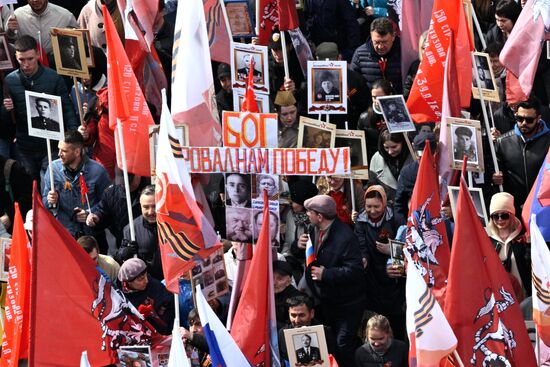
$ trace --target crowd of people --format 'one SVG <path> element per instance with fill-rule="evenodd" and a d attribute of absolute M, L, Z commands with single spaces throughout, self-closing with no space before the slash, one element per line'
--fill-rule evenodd
<path fill-rule="evenodd" d="M 282 177 L 278 183 L 269 175 L 258 175 L 256 187 L 267 190 L 270 198 L 281 202 L 278 225 L 272 228 L 272 247 L 278 252 L 273 266 L 280 354 L 283 359 L 289 360 L 283 329 L 324 324 L 327 348 L 342 367 L 406 366 L 408 353 L 405 320 L 405 270 L 391 261 L 389 239 L 402 239 L 420 163 L 416 159 L 429 143 L 433 154 L 438 156 L 439 122 L 417 124 L 417 131 L 407 135 L 389 133 L 376 97 L 409 94 L 420 61 L 402 66 L 398 14 L 391 0 L 306 0 L 299 13 L 300 27 L 317 60 L 347 60 L 347 91 L 340 90 L 328 76 L 315 93 L 320 100 L 341 94 L 347 96 L 348 113 L 330 119 L 339 127 L 365 131 L 369 169 L 369 180 L 352 180 L 336 177 Z M 174 318 L 174 300 L 165 288 L 155 210 L 155 184 L 150 177 L 129 176 L 129 189 L 134 217 L 135 240 L 131 238 L 126 193 L 116 159 L 113 132 L 109 128 L 106 45 L 101 6 L 106 5 L 120 36 L 124 39 L 123 13 L 114 0 L 65 1 L 29 0 L 11 12 L 7 6 L 0 7 L 1 23 L 17 66 L 2 79 L 3 97 L 0 119 L 0 236 L 9 237 L 13 228 L 14 202 L 18 202 L 30 231 L 32 184 L 38 182 L 44 204 L 159 332 L 170 335 Z M 529 241 L 519 215 L 549 149 L 550 62 L 544 45 L 531 95 L 518 103 L 507 103 L 505 94 L 506 70 L 498 58 L 525 4 L 525 0 L 473 1 L 483 34 L 474 34 L 477 46 L 483 36 L 488 54 L 501 101 L 492 105 L 494 125 L 488 132 L 481 123 L 482 152 L 472 149 L 472 130 L 462 127 L 456 129 L 455 159 L 477 160 L 483 153 L 484 171 L 472 184 L 481 189 L 489 214 L 487 232 L 513 284 L 517 300 L 528 304 L 531 291 Z M 211 223 L 223 240 L 228 286 L 232 287 L 237 262 L 242 259 L 243 247 L 257 237 L 262 215 L 244 221 L 225 207 L 251 207 L 250 177 L 236 173 L 192 177 L 208 200 Z M 307 114 L 307 81 L 291 42 L 286 42 L 289 74 L 285 75 L 281 35 L 275 28 L 269 40 L 269 70 L 270 110 L 278 114 L 278 147 L 297 148 L 299 119 Z M 56 72 L 50 28 L 88 28 L 95 61 L 88 78 L 82 79 L 78 88 Z M 64 138 L 50 147 L 54 160 L 49 165 L 46 140 L 29 135 L 25 91 L 51 94 L 61 98 Z M 175 21 L 174 2 L 160 0 L 153 26 L 155 34 L 154 44 L 168 82 L 171 78 L 173 34 Z M 183 318 L 181 331 L 193 366 L 209 366 L 208 349 L 196 309 Z M 230 65 L 212 61 L 212 69 L 216 80 L 218 112 L 234 110 Z M 49 115 L 50 100 L 35 99 L 38 116 L 32 118 L 33 127 L 59 130 Z M 296 358 L 305 366 L 319 358 L 317 346 L 306 333 Z M 222 321 L 226 321 L 229 303 L 229 295 L 209 302 Z M 449 238 L 453 236 L 453 216 L 448 199 L 441 202 Z M 472 97 L 469 118 L 483 120 L 480 102 Z M 314 246 L 314 261 L 307 266 L 305 251 L 309 240 Z M 494 144 L 499 170 L 495 170 L 488 144 Z M 81 201 L 82 177 L 88 186 L 87 203 Z M 78 106 L 76 95 L 86 96 L 84 106 Z M 151 102 L 150 107 L 158 123 L 159 112 Z M 236 224 L 226 229 L 226 214 Z M 425 33 L 421 38 L 421 52 L 428 41 Z M 48 68 L 41 56 L 41 50 L 48 54 Z"/>

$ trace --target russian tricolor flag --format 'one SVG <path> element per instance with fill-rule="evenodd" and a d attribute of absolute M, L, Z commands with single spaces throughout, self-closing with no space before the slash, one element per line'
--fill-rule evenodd
<path fill-rule="evenodd" d="M 201 290 L 200 285 L 197 285 L 196 292 L 196 299 L 198 311 L 205 335 L 209 348 L 212 365 L 216 367 L 246 366 L 250 366 L 250 364 L 229 333 L 208 304 Z"/>
<path fill-rule="evenodd" d="M 522 213 L 522 217 L 524 222 L 528 227 L 531 219 L 531 215 L 535 214 L 537 224 L 546 242 L 550 242 L 550 148 L 541 167 L 538 175 L 533 185 L 530 193 L 525 203 Z"/>

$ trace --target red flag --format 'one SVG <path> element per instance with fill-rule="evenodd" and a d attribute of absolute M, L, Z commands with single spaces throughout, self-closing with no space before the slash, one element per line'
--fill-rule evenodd
<path fill-rule="evenodd" d="M 541 167 L 522 210 L 522 219 L 526 225 L 526 229 L 529 233 L 531 216 L 535 214 L 536 221 L 545 241 L 550 242 L 550 148 Z"/>
<path fill-rule="evenodd" d="M 247 80 L 247 88 L 245 93 L 244 100 L 241 107 L 241 112 L 245 112 L 258 113 L 260 112 L 256 101 L 255 94 L 253 87 L 254 86 L 253 77 L 254 66 L 255 62 L 253 57 L 251 57 L 250 60 L 249 72 Z"/>
<path fill-rule="evenodd" d="M 4 330 L 2 346 L 2 355 L 0 361 L 0 367 L 11 367 L 18 366 L 19 358 L 23 359 L 28 357 L 29 344 L 29 315 L 30 285 L 30 260 L 28 248 L 28 240 L 18 203 L 15 203 L 15 212 L 13 234 L 11 249 L 11 257 L 9 267 L 9 274 L 6 295 Z"/>
<path fill-rule="evenodd" d="M 550 25 L 550 8 L 547 3 L 530 0 L 525 4 L 503 49 L 500 54 L 500 59 L 502 63 L 519 83 L 520 89 L 517 93 L 513 93 L 513 89 L 508 89 L 509 78 L 507 74 L 507 100 L 510 102 L 519 102 L 519 98 L 523 93 L 526 97 L 530 95 L 544 42 L 545 39 L 550 39 L 550 32 L 548 32 Z"/>
<path fill-rule="evenodd" d="M 269 38 L 275 27 L 279 23 L 277 4 L 277 0 L 259 0 L 259 12 L 260 18 L 259 22 L 257 26 L 258 44 L 262 45 L 267 46 L 269 42 Z"/>
<path fill-rule="evenodd" d="M 279 31 L 285 31 L 295 29 L 299 27 L 299 22 L 297 13 L 296 8 L 296 2 L 293 0 L 277 0 L 277 7 L 279 23 Z"/>
<path fill-rule="evenodd" d="M 471 38 L 464 12 L 462 0 L 435 0 L 433 8 L 431 23 L 428 35 L 428 45 L 425 50 L 407 102 L 408 107 L 413 119 L 416 123 L 441 121 L 443 88 L 444 80 L 444 69 L 450 38 L 455 36 L 455 60 L 457 67 L 458 82 L 460 94 L 460 105 L 468 108 L 470 100 L 472 75 L 470 53 L 473 49 Z"/>
<path fill-rule="evenodd" d="M 180 143 L 176 137 L 176 130 L 170 115 L 167 104 L 163 102 L 163 107 L 159 135 L 156 168 L 157 181 L 156 202 L 157 221 L 163 270 L 166 282 L 167 289 L 174 293 L 179 293 L 179 287 L 178 282 L 180 277 L 187 274 L 197 263 L 193 260 L 206 257 L 219 248 L 220 244 L 216 234 L 206 217 L 199 208 L 197 200 L 194 195 L 190 177 L 183 160 Z"/>
<path fill-rule="evenodd" d="M 218 0 L 203 0 L 203 5 L 210 49 L 211 60 L 230 64 L 230 45 L 231 41 L 230 32 L 226 25 L 224 13 L 222 9 L 223 3 Z"/>
<path fill-rule="evenodd" d="M 41 45 L 39 42 L 37 45 L 40 62 L 44 67 L 50 67 L 48 58 L 47 54 L 45 50 Z"/>
<path fill-rule="evenodd" d="M 103 11 L 106 38 L 108 50 L 107 54 L 108 66 L 109 94 L 109 121 L 111 129 L 115 130 L 115 138 L 117 154 L 117 161 L 119 168 L 123 167 L 121 147 L 121 139 L 123 139 L 127 166 L 129 172 L 142 176 L 150 176 L 149 149 L 149 137 L 148 129 L 154 122 L 140 87 L 134 74 L 131 65 L 118 35 L 116 28 L 105 5 Z M 122 136 L 118 136 L 117 121 L 118 119 L 122 127 Z"/>
<path fill-rule="evenodd" d="M 278 359 L 277 336 L 274 314 L 274 295 L 273 291 L 272 252 L 269 230 L 269 205 L 266 191 L 264 191 L 264 204 L 262 225 L 256 247 L 250 267 L 249 274 L 254 275 L 247 277 L 232 324 L 231 335 L 241 350 L 253 366 L 272 366 L 272 360 L 276 366 Z"/>
<path fill-rule="evenodd" d="M 158 10 L 159 0 L 117 0 L 119 9 L 123 12 L 126 10 L 133 13 L 136 16 L 132 19 L 136 22 L 131 26 L 136 32 L 136 34 L 146 42 L 148 48 L 152 48 L 155 36 L 154 31 L 154 26 L 155 20 L 158 14 Z M 126 16 L 124 20 L 128 20 Z M 127 54 L 131 57 L 133 55 Z"/>
<path fill-rule="evenodd" d="M 111 286 L 110 281 L 100 274 L 99 267 L 66 230 L 50 213 L 43 205 L 40 195 L 35 191 L 33 198 L 33 235 L 30 325 L 32 331 L 30 343 L 29 366 L 64 366 L 71 367 L 79 365 L 82 351 L 87 350 L 88 357 L 92 366 L 101 366 L 117 363 L 117 350 L 119 346 L 133 344 L 150 344 L 154 333 L 142 320 L 143 318 L 125 297 L 121 291 Z"/>
<path fill-rule="evenodd" d="M 460 184 L 460 190 L 457 202 L 454 234 L 445 306 L 445 314 L 459 341 L 457 351 L 464 363 L 473 366 L 501 365 L 514 366 L 536 366 L 535 355 L 527 333 L 526 327 L 507 272 L 504 268 L 488 236 L 479 219 L 464 179 L 462 178 Z"/>
<path fill-rule="evenodd" d="M 79 178 L 80 186 L 81 198 L 82 204 L 85 204 L 87 201 L 86 196 L 88 192 L 88 188 L 83 175 L 81 171 Z"/>
<path fill-rule="evenodd" d="M 450 253 L 444 220 L 440 213 L 440 201 L 438 181 L 434 160 L 431 151 L 430 144 L 426 144 L 420 162 L 417 178 L 411 199 L 407 228 L 406 242 L 413 259 L 423 270 L 422 272 L 426 281 L 440 305 L 443 307 L 445 296 L 445 290 L 449 264 Z"/>

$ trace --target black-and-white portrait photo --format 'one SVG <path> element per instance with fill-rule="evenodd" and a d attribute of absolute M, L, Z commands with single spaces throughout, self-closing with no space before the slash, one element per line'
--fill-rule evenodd
<path fill-rule="evenodd" d="M 237 51 L 236 63 L 237 69 L 237 80 L 246 81 L 250 72 L 250 66 L 252 61 L 253 68 L 252 70 L 253 76 L 253 81 L 256 83 L 263 83 L 263 78 L 262 63 L 263 65 L 262 55 L 257 53 L 249 53 Z"/>
<path fill-rule="evenodd" d="M 25 91 L 26 99 L 27 115 L 29 131 L 29 135 L 34 136 L 58 140 L 62 140 L 64 132 L 62 118 L 63 120 L 61 101 L 60 97 L 46 94 Z"/>
<path fill-rule="evenodd" d="M 251 175 L 235 173 L 229 173 L 225 175 L 225 196 L 226 206 L 237 207 L 242 207 L 251 208 Z"/>
<path fill-rule="evenodd" d="M 226 235 L 228 240 L 233 241 L 247 243 L 252 243 L 253 232 L 252 219 L 252 209 L 231 207 L 226 207 Z"/>
<path fill-rule="evenodd" d="M 86 57 L 86 53 L 84 47 L 84 38 L 83 34 L 80 30 L 70 29 L 64 29 L 52 28 L 52 44 L 55 61 L 55 66 L 57 70 L 58 74 L 77 77 L 88 77 L 88 65 Z"/>
<path fill-rule="evenodd" d="M 474 127 L 467 126 L 463 126 L 451 125 L 452 130 L 453 142 L 452 140 L 454 160 L 462 161 L 466 154 L 468 163 L 478 163 L 477 154 L 476 136 L 476 132 Z"/>
<path fill-rule="evenodd" d="M 377 98 L 378 103 L 387 124 L 388 129 L 390 133 L 397 133 L 402 132 L 415 131 L 416 129 L 407 109 L 405 101 L 402 95 L 394 95 L 390 96 L 381 96 Z"/>
<path fill-rule="evenodd" d="M 340 86 L 341 85 L 340 70 L 323 70 L 315 73 L 315 89 L 314 102 L 341 103 L 341 99 Z"/>
<path fill-rule="evenodd" d="M 479 219 L 483 226 L 486 227 L 488 224 L 488 219 L 482 190 L 479 188 L 469 188 L 468 190 L 471 196 Z M 453 216 L 456 217 L 456 205 L 458 198 L 460 188 L 456 186 L 449 186 L 449 196 L 451 204 L 451 208 L 453 213 Z"/>
<path fill-rule="evenodd" d="M 336 135 L 336 125 L 304 117 L 300 117 L 298 133 L 298 140 L 297 144 L 299 148 L 329 148 L 334 147 L 334 143 Z"/>
<path fill-rule="evenodd" d="M 278 248 L 280 243 L 279 240 L 279 217 L 277 213 L 269 210 L 269 236 L 272 247 Z M 254 241 L 257 242 L 259 238 L 259 236 L 263 223 L 263 210 L 254 210 L 253 217 Z"/>
<path fill-rule="evenodd" d="M 255 175 L 255 184 L 256 182 L 255 191 L 255 197 L 259 200 L 263 200 L 263 193 L 265 189 L 267 191 L 267 195 L 269 200 L 276 200 L 278 196 L 279 192 L 279 185 L 278 176 L 274 175 L 264 174 Z"/>
<path fill-rule="evenodd" d="M 313 333 L 311 334 L 305 334 L 294 336 L 296 360 L 301 365 L 312 365 L 316 362 L 320 362 L 322 361 L 320 348 L 318 346 L 317 335 Z"/>
<path fill-rule="evenodd" d="M 61 66 L 64 68 L 69 69 L 82 70 L 82 65 L 80 59 L 80 54 L 77 43 L 77 38 L 73 36 L 59 35 L 58 38 L 59 46 L 61 57 Z"/>
<path fill-rule="evenodd" d="M 476 67 L 480 82 L 480 87 L 483 89 L 495 90 L 495 85 L 492 76 L 489 62 L 485 54 L 474 54 L 475 66 Z M 477 88 L 477 84 L 475 76 L 475 71 L 473 71 L 473 86 Z"/>

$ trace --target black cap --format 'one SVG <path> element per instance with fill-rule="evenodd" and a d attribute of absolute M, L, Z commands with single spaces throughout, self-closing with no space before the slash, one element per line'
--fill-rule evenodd
<path fill-rule="evenodd" d="M 433 132 L 428 132 L 422 131 L 424 132 L 421 132 L 414 138 L 413 143 L 413 147 L 415 151 L 423 151 L 425 147 L 425 143 L 427 139 L 428 140 L 430 144 L 430 149 L 431 147 L 433 153 L 435 150 L 437 145 L 435 135 Z"/>
<path fill-rule="evenodd" d="M 217 69 L 217 77 L 220 78 L 227 76 L 230 76 L 231 74 L 230 66 L 228 64 L 224 63 L 220 63 Z"/>
<path fill-rule="evenodd" d="M 318 190 L 316 186 L 309 180 L 300 179 L 289 185 L 290 196 L 292 201 L 297 203 L 303 206 L 305 201 L 306 200 L 315 196 L 318 194 Z"/>

